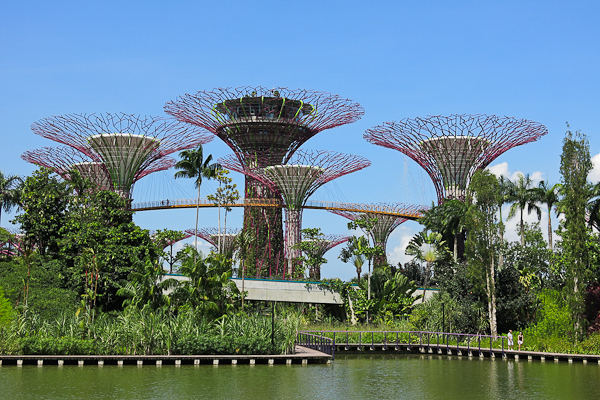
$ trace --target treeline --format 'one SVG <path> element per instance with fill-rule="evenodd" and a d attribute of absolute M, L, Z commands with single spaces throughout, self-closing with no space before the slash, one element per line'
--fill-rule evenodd
<path fill-rule="evenodd" d="M 575 343 L 587 340 L 600 330 L 600 213 L 600 183 L 590 183 L 587 178 L 592 166 L 588 141 L 584 134 L 567 132 L 563 145 L 560 170 L 562 179 L 557 185 L 542 181 L 535 187 L 529 175 L 522 175 L 514 182 L 502 177 L 498 179 L 486 171 L 478 171 L 472 179 L 464 199 L 449 199 L 428 211 L 421 221 L 425 228 L 408 246 L 407 254 L 415 255 L 415 261 L 398 266 L 406 276 L 422 284 L 430 277 L 441 292 L 434 300 L 416 308 L 411 318 L 417 328 L 440 331 L 444 325 L 447 331 L 505 333 L 510 329 L 525 332 L 526 344 L 536 349 L 567 349 Z M 505 220 L 502 215 L 502 207 L 505 203 L 511 205 L 507 219 L 518 218 L 517 231 L 519 239 L 516 243 L 505 240 Z M 544 208 L 548 213 L 546 242 L 539 223 L 527 224 L 524 220 L 524 213 L 535 213 L 540 221 Z M 561 222 L 554 232 L 550 218 L 556 212 Z"/>

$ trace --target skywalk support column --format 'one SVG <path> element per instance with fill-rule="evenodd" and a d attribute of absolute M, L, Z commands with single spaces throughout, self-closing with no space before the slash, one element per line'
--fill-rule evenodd
<path fill-rule="evenodd" d="M 331 180 L 364 168 L 370 165 L 370 161 L 359 156 L 326 151 L 299 151 L 290 159 L 289 164 L 269 166 L 265 168 L 255 167 L 261 163 L 255 163 L 248 165 L 240 163 L 238 158 L 231 155 L 218 160 L 224 167 L 242 173 L 262 183 L 283 198 L 286 211 L 286 233 L 285 252 L 287 263 L 287 275 L 293 274 L 293 264 L 301 255 L 299 250 L 294 247 L 301 241 L 301 232 L 302 210 L 309 197 L 320 187 Z"/>
<path fill-rule="evenodd" d="M 179 120 L 205 128 L 221 139 L 232 148 L 239 163 L 254 168 L 263 168 L 286 163 L 302 144 L 321 131 L 358 120 L 365 111 L 358 104 L 331 94 L 304 90 L 290 90 L 285 88 L 243 87 L 218 89 L 211 92 L 200 92 L 184 95 L 165 105 L 165 111 Z M 244 210 L 244 230 L 251 232 L 253 237 L 251 249 L 246 259 L 246 266 L 257 275 L 283 275 L 283 252 L 282 209 L 271 207 L 249 207 Z M 281 202 L 281 196 L 271 190 L 262 182 L 246 175 L 245 198 L 264 199 L 273 202 Z"/>

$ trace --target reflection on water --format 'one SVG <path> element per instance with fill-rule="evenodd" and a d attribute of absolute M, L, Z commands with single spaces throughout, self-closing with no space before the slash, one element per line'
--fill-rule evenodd
<path fill-rule="evenodd" d="M 600 366 L 596 364 L 543 363 L 539 362 L 511 361 L 426 355 L 386 356 L 368 355 L 339 356 L 332 365 L 278 365 L 200 366 L 126 367 L 106 366 L 102 368 L 69 366 L 62 367 L 50 366 L 0 367 L 0 398 L 15 399 L 20 398 L 71 399 L 88 398 L 106 399 L 113 398 L 144 399 L 165 398 L 190 399 L 458 399 L 587 399 L 600 398 Z"/>

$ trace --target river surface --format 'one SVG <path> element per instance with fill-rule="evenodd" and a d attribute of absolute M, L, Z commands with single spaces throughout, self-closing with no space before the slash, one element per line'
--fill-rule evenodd
<path fill-rule="evenodd" d="M 239 365 L 163 366 L 159 368 L 152 366 L 105 366 L 101 368 L 92 366 L 46 366 L 0 367 L 0 399 L 237 399 L 242 400 L 265 399 L 445 399 L 600 399 L 600 367 L 596 362 L 590 364 L 491 360 L 487 359 L 409 355 L 395 356 L 341 356 L 331 365 Z"/>

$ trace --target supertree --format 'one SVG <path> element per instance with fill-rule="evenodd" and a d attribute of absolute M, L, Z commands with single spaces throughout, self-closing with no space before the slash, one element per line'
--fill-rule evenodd
<path fill-rule="evenodd" d="M 332 234 L 328 235 L 324 235 L 316 239 L 312 240 L 314 246 L 311 246 L 314 252 L 315 253 L 311 255 L 316 259 L 322 259 L 325 254 L 330 250 L 338 245 L 348 241 L 349 236 L 337 235 Z M 309 276 L 315 279 L 320 280 L 321 276 L 320 271 L 321 263 L 312 266 L 309 272 Z"/>
<path fill-rule="evenodd" d="M 60 146 L 56 147 L 45 147 L 38 149 L 24 152 L 21 158 L 28 162 L 51 169 L 65 179 L 71 180 L 70 172 L 77 169 L 81 176 L 90 180 L 100 188 L 106 190 L 112 190 L 114 186 L 112 182 L 110 172 L 99 155 L 92 151 L 87 154 L 68 146 Z M 169 169 L 176 163 L 172 157 L 166 156 L 155 160 L 143 169 L 138 169 L 133 176 L 130 191 L 131 192 L 135 183 L 140 179 L 153 172 Z"/>
<path fill-rule="evenodd" d="M 218 228 L 201 228 L 196 231 L 195 229 L 188 229 L 184 232 L 192 236 L 195 235 L 208 242 L 219 252 L 219 241 L 221 246 L 220 253 L 223 254 L 233 254 L 236 244 L 236 238 L 240 230 L 236 228 L 228 228 L 226 233 L 219 233 Z"/>
<path fill-rule="evenodd" d="M 247 86 L 238 88 L 223 88 L 183 95 L 177 99 L 166 104 L 165 111 L 177 119 L 207 129 L 230 146 L 241 163 L 246 164 L 251 160 L 259 159 L 261 163 L 260 167 L 285 164 L 297 149 L 306 141 L 323 130 L 354 122 L 364 114 L 364 110 L 358 103 L 327 93 L 299 89 L 252 87 Z M 281 210 L 276 208 L 251 207 L 244 210 L 244 229 L 250 229 L 255 236 L 253 241 L 257 245 L 247 254 L 246 265 L 256 267 L 258 263 L 266 263 L 269 270 L 278 268 L 282 257 L 282 245 L 283 239 Z M 245 194 L 246 198 L 278 198 L 277 194 L 269 190 L 251 177 L 246 176 Z"/>
<path fill-rule="evenodd" d="M 111 177 L 112 189 L 126 198 L 130 198 L 132 185 L 143 171 L 152 172 L 152 166 L 157 167 L 157 161 L 171 153 L 209 142 L 212 138 L 199 130 L 171 119 L 116 113 L 107 113 L 103 114 L 73 114 L 49 117 L 34 123 L 31 127 L 34 133 L 76 149 L 90 158 L 92 162 L 102 162 Z"/>
<path fill-rule="evenodd" d="M 473 174 L 479 169 L 485 168 L 496 158 L 513 147 L 535 141 L 548 132 L 546 126 L 529 120 L 478 114 L 471 115 L 429 116 L 424 118 L 404 119 L 397 122 L 388 122 L 367 130 L 363 137 L 371 143 L 398 150 L 411 158 L 424 168 L 433 180 L 439 205 L 446 199 L 455 199 L 464 200 L 466 189 Z"/>
<path fill-rule="evenodd" d="M 219 159 L 219 163 L 226 168 L 244 174 L 265 185 L 284 200 L 284 204 L 286 217 L 285 222 L 285 255 L 288 261 L 288 274 L 292 274 L 292 266 L 293 260 L 301 257 L 300 250 L 296 248 L 296 244 L 301 240 L 301 231 L 302 209 L 307 200 L 319 187 L 332 180 L 367 167 L 371 164 L 366 158 L 359 156 L 327 151 L 298 151 L 288 160 L 288 164 L 276 165 L 261 167 L 265 162 L 254 158 L 247 164 L 243 164 L 234 154 Z"/>
<path fill-rule="evenodd" d="M 369 212 L 355 212 L 347 211 L 329 210 L 334 214 L 342 216 L 352 221 L 359 219 L 376 219 L 376 223 L 369 232 L 375 246 L 379 246 L 383 249 L 384 255 L 375 258 L 374 263 L 374 267 L 379 267 L 383 265 L 387 262 L 386 251 L 387 245 L 387 241 L 391 233 L 400 225 L 408 220 L 408 219 L 391 215 Z M 403 208 L 413 210 L 422 210 L 428 208 L 424 206 L 406 205 L 402 204 L 396 205 L 388 205 L 391 208 Z M 385 204 L 381 206 L 386 206 Z"/>

